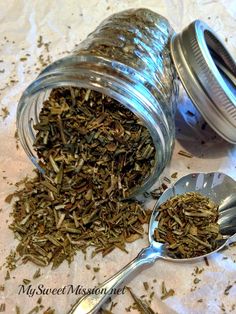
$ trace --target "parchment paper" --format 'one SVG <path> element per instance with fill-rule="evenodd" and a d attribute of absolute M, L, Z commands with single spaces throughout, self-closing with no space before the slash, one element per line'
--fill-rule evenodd
<path fill-rule="evenodd" d="M 14 136 L 17 104 L 22 92 L 46 64 L 63 56 L 70 51 L 106 17 L 115 12 L 133 7 L 147 7 L 163 15 L 169 19 L 176 31 L 178 31 L 195 19 L 202 19 L 212 27 L 226 43 L 236 59 L 236 5 L 234 0 L 222 0 L 214 1 L 206 0 L 190 1 L 172 0 L 160 1 L 150 0 L 114 1 L 96 0 L 64 1 L 46 1 L 0 0 L 0 115 L 3 107 L 7 107 L 10 113 L 6 118 L 0 117 L 0 209 L 0 266 L 4 263 L 6 256 L 18 244 L 9 228 L 11 206 L 4 202 L 5 197 L 16 189 L 14 184 L 27 174 L 31 177 L 33 166 L 21 147 L 17 150 Z M 194 314 L 211 313 L 236 313 L 234 306 L 236 299 L 236 247 L 232 247 L 227 250 L 216 254 L 209 259 L 209 267 L 202 261 L 192 264 L 176 264 L 160 261 L 131 278 L 128 284 L 137 296 L 148 295 L 154 290 L 154 295 L 151 305 L 155 311 L 162 314 L 175 313 Z M 194 171 L 223 171 L 236 179 L 236 147 L 219 138 L 208 126 L 202 131 L 202 119 L 183 92 L 176 118 L 177 137 L 173 156 L 170 164 L 163 175 L 169 177 L 173 172 L 178 171 L 178 177 Z M 48 267 L 41 270 L 42 276 L 31 282 L 33 289 L 42 283 L 46 288 L 63 287 L 67 285 L 80 285 L 87 288 L 92 288 L 109 277 L 134 258 L 140 250 L 148 244 L 147 236 L 127 246 L 129 254 L 116 250 L 102 259 L 99 254 L 91 260 L 88 252 L 86 261 L 80 252 L 70 266 L 65 262 L 55 272 Z M 24 278 L 31 279 L 37 267 L 29 263 L 21 266 L 11 273 L 11 279 L 5 282 L 6 269 L 2 267 L 0 275 L 0 285 L 5 284 L 5 291 L 0 292 L 0 304 L 6 303 L 6 313 L 15 313 L 15 305 L 19 306 L 22 313 L 27 313 L 35 306 L 39 296 L 19 295 L 19 286 Z M 59 314 L 66 313 L 78 296 L 74 294 L 56 296 L 48 295 L 42 296 L 44 309 L 50 306 Z M 133 303 L 128 292 L 123 295 L 114 297 L 112 302 L 118 302 L 112 311 L 116 314 L 126 313 L 126 308 Z M 161 284 L 164 280 L 167 289 L 173 288 L 176 295 L 160 302 Z M 194 267 L 204 268 L 203 272 L 197 276 L 201 282 L 194 284 Z M 190 159 L 177 154 L 180 149 L 191 152 L 194 157 Z M 96 274 L 91 270 L 86 269 L 85 264 L 101 268 Z M 195 111 L 195 117 L 186 116 L 186 110 Z M 143 282 L 149 282 L 149 291 L 144 291 Z M 229 284 L 233 286 L 225 296 L 224 290 Z M 152 209 L 154 202 L 148 201 L 147 206 Z M 138 313 L 134 309 L 130 313 Z"/>

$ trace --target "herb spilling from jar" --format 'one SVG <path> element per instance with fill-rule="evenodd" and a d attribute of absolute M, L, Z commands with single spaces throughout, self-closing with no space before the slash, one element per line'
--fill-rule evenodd
<path fill-rule="evenodd" d="M 151 213 L 143 209 L 139 201 L 125 199 L 131 191 L 141 185 L 150 174 L 155 161 L 155 149 L 149 132 L 139 119 L 129 110 L 113 99 L 100 93 L 86 89 L 69 87 L 53 89 L 47 101 L 43 103 L 38 122 L 34 127 L 37 132 L 34 146 L 40 160 L 40 166 L 46 171 L 43 175 L 36 169 L 36 178 L 25 180 L 23 188 L 14 194 L 18 199 L 14 204 L 13 217 L 13 222 L 10 227 L 20 241 L 17 250 L 25 262 L 30 261 L 42 266 L 52 263 L 54 268 L 58 267 L 64 260 L 72 261 L 77 250 L 85 251 L 87 247 L 93 247 L 93 255 L 101 252 L 104 256 L 116 248 L 126 251 L 124 243 L 135 241 L 144 234 L 143 224 L 148 222 Z"/>
<path fill-rule="evenodd" d="M 159 212 L 157 217 L 158 225 L 154 232 L 154 237 L 156 241 L 166 243 L 168 250 L 172 253 L 175 258 L 188 258 L 200 256 L 211 252 L 217 248 L 218 242 L 222 237 L 220 230 L 219 224 L 217 223 L 219 214 L 218 211 L 218 205 L 214 203 L 211 199 L 196 192 L 190 192 L 183 194 L 174 196 L 159 206 Z"/>

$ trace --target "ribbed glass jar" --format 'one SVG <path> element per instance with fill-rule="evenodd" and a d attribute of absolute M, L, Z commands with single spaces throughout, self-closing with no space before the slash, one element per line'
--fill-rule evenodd
<path fill-rule="evenodd" d="M 169 42 L 174 32 L 169 23 L 165 18 L 147 9 L 137 9 L 124 11 L 111 16 L 100 24 L 95 31 L 84 40 L 72 54 L 53 63 L 43 70 L 36 79 L 25 91 L 20 100 L 17 111 L 17 127 L 20 140 L 25 151 L 34 164 L 40 169 L 33 145 L 35 138 L 35 132 L 33 125 L 37 123 L 42 104 L 48 97 L 53 88 L 64 86 L 71 86 L 88 88 L 105 94 L 115 99 L 128 108 L 142 120 L 152 136 L 156 151 L 154 166 L 149 177 L 145 179 L 143 185 L 137 189 L 136 194 L 145 191 L 153 185 L 167 164 L 171 156 L 174 138 L 174 116 L 178 94 L 178 84 L 176 72 L 171 60 Z"/>

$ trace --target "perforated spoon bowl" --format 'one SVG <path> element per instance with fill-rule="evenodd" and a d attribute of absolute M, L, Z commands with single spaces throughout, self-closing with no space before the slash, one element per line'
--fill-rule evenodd
<path fill-rule="evenodd" d="M 86 295 L 76 302 L 68 313 L 69 314 L 91 314 L 96 312 L 107 299 L 112 296 L 111 292 L 123 283 L 128 276 L 143 265 L 153 263 L 158 259 L 162 259 L 174 262 L 185 262 L 196 261 L 210 255 L 228 245 L 232 242 L 236 242 L 236 182 L 230 177 L 223 173 L 217 172 L 210 173 L 193 173 L 185 176 L 180 179 L 171 187 L 164 192 L 155 205 L 152 214 L 149 225 L 149 241 L 150 245 L 142 250 L 137 257 L 117 273 L 97 287 L 100 291 L 107 292 L 103 293 Z M 218 222 L 220 226 L 220 231 L 224 238 L 220 241 L 217 249 L 207 254 L 193 258 L 179 259 L 172 257 L 163 243 L 156 242 L 154 238 L 154 231 L 157 227 L 158 223 L 156 219 L 158 214 L 158 209 L 160 205 L 175 195 L 182 194 L 193 191 L 198 192 L 212 199 L 215 203 L 219 204 L 219 218 Z"/>

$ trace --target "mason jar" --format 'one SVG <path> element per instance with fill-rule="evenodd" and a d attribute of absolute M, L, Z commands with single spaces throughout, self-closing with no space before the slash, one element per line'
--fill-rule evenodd
<path fill-rule="evenodd" d="M 42 171 L 33 145 L 36 133 L 33 126 L 39 122 L 39 114 L 43 103 L 48 97 L 52 89 L 64 86 L 80 87 L 97 91 L 107 95 L 125 106 L 141 119 L 149 131 L 155 147 L 155 161 L 150 174 L 144 181 L 141 187 L 137 189 L 136 193 L 144 192 L 151 187 L 163 171 L 171 157 L 175 135 L 175 114 L 179 91 L 180 77 L 187 91 L 195 104 L 199 101 L 198 96 L 202 97 L 203 90 L 193 82 L 198 77 L 199 71 L 195 73 L 186 68 L 186 59 L 191 51 L 191 45 L 195 44 L 191 37 L 195 38 L 201 49 L 208 50 L 208 54 L 220 64 L 217 68 L 219 73 L 229 80 L 231 70 L 233 62 L 226 49 L 222 52 L 226 57 L 222 59 L 217 48 L 222 45 L 209 28 L 205 40 L 200 36 L 197 27 L 208 27 L 203 23 L 198 21 L 179 35 L 175 34 L 167 19 L 147 9 L 133 9 L 114 14 L 105 20 L 70 54 L 46 67 L 25 91 L 20 99 L 17 111 L 17 127 L 20 140 L 23 147 L 29 157 L 39 170 Z M 197 62 L 196 68 L 200 59 L 198 54 L 197 61 L 191 55 L 192 63 Z M 211 80 L 208 85 L 212 83 L 213 87 L 217 84 Z M 199 54 L 196 47 L 192 47 L 194 51 Z M 190 43 L 190 51 L 185 51 Z M 231 142 L 236 141 L 234 134 Z M 208 72 L 203 81 L 207 81 Z M 234 130 L 235 132 L 236 124 L 234 120 Z M 217 55 L 213 57 L 214 50 Z M 204 112 L 198 107 L 205 117 Z M 189 84 L 191 89 L 186 88 Z"/>

